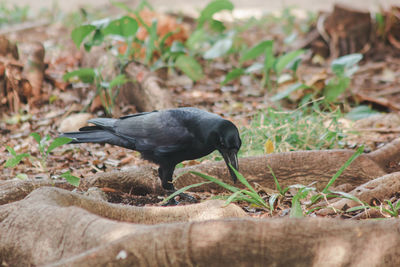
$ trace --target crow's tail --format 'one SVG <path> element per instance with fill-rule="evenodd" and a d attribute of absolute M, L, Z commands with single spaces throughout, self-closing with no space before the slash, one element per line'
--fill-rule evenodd
<path fill-rule="evenodd" d="M 112 140 L 116 138 L 116 136 L 110 132 L 104 130 L 98 129 L 93 129 L 95 130 L 90 130 L 75 132 L 70 132 L 64 133 L 59 136 L 63 137 L 67 137 L 72 139 L 74 140 L 70 143 L 108 143 L 112 142 Z"/>

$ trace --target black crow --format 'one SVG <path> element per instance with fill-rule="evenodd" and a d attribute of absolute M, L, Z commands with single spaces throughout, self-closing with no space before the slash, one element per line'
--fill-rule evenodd
<path fill-rule="evenodd" d="M 217 115 L 196 108 L 187 107 L 150 112 L 146 112 L 124 116 L 118 119 L 106 118 L 98 118 L 87 121 L 95 125 L 81 128 L 78 132 L 68 132 L 61 135 L 73 139 L 72 143 L 107 143 L 139 151 L 143 158 L 159 165 L 158 173 L 164 189 L 169 190 L 174 190 L 172 179 L 175 166 L 182 161 L 196 159 L 207 155 L 216 150 L 221 153 L 228 167 L 232 180 L 236 181 L 237 177 L 228 165 L 229 163 L 238 170 L 238 163 L 237 154 L 241 146 L 241 141 L 237 127 L 231 122 Z"/>

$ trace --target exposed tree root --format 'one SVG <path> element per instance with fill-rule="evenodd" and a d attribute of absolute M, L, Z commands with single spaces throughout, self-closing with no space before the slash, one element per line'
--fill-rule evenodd
<path fill-rule="evenodd" d="M 126 65 L 123 71 L 129 81 L 119 90 L 117 101 L 128 105 L 134 105 L 138 111 L 151 111 L 161 109 L 171 108 L 175 106 L 170 95 L 169 91 L 161 86 L 161 82 L 154 73 L 150 72 L 147 67 L 139 63 L 133 61 Z M 106 80 L 110 80 L 116 77 L 121 71 L 116 58 L 106 52 L 104 47 L 93 47 L 90 53 L 85 53 L 82 62 L 83 66 L 95 68 L 99 66 L 108 66 L 102 70 L 102 75 Z"/>
<path fill-rule="evenodd" d="M 119 102 L 133 104 L 136 106 L 139 111 L 148 111 L 171 108 L 175 106 L 173 103 L 170 93 L 164 88 L 162 88 L 159 78 L 153 73 L 148 70 L 148 68 L 135 62 L 131 62 L 125 67 L 124 72 L 127 77 L 131 81 L 124 85 L 120 91 L 119 98 Z"/>
<path fill-rule="evenodd" d="M 320 189 L 324 187 L 331 178 L 353 154 L 354 150 L 324 150 L 320 151 L 301 151 L 272 154 L 254 157 L 239 158 L 239 170 L 248 181 L 257 183 L 264 187 L 275 189 L 276 186 L 268 166 L 270 166 L 280 183 L 282 187 L 295 184 L 307 185 L 316 182 L 314 186 Z M 391 171 L 400 161 L 400 139 L 397 139 L 373 153 L 360 155 L 342 174 L 334 185 L 348 184 L 353 186 L 357 186 L 384 175 Z M 135 189 L 135 184 L 139 184 L 140 192 L 159 192 L 160 188 L 157 179 L 157 173 L 154 168 L 147 167 L 124 172 L 113 172 L 96 175 L 89 180 L 90 185 L 111 187 L 128 192 Z M 221 161 L 201 164 L 175 170 L 176 179 L 174 184 L 178 188 L 205 180 L 187 172 L 198 171 L 216 177 L 232 184 L 225 163 Z M 222 188 L 214 184 L 208 184 L 191 190 L 223 190 Z"/>
<path fill-rule="evenodd" d="M 251 266 L 257 265 L 270 266 L 317 266 L 329 264 L 333 266 L 355 265 L 360 266 L 395 266 L 400 264 L 400 253 L 397 248 L 400 244 L 400 235 L 397 234 L 400 224 L 397 220 L 373 221 L 344 221 L 325 219 L 276 219 L 260 220 L 239 218 L 223 219 L 229 217 L 241 217 L 246 216 L 242 210 L 233 204 L 222 208 L 223 201 L 213 201 L 181 207 L 148 207 L 142 208 L 123 206 L 100 202 L 60 189 L 43 187 L 36 190 L 23 200 L 0 206 L 0 259 L 3 264 L 14 265 L 89 266 L 117 265 L 136 266 Z"/>
<path fill-rule="evenodd" d="M 106 244 L 130 234 L 137 233 L 145 229 L 150 232 L 155 227 L 147 227 L 138 224 L 155 224 L 185 221 L 193 221 L 214 219 L 230 217 L 242 217 L 247 215 L 239 207 L 232 205 L 224 207 L 224 201 L 210 201 L 190 206 L 166 207 L 137 207 L 117 205 L 95 200 L 67 191 L 55 188 L 43 187 L 36 190 L 23 200 L 0 206 L 0 261 L 13 265 L 38 264 L 49 263 L 62 258 L 67 258 L 86 250 L 102 244 Z M 138 242 L 137 246 L 146 246 L 151 245 Z M 125 222 L 137 223 L 131 225 Z M 124 221 L 119 222 L 113 220 Z"/>
<path fill-rule="evenodd" d="M 40 187 L 45 186 L 53 186 L 71 190 L 75 187 L 67 183 L 62 181 L 40 180 L 6 180 L 4 181 L 0 181 L 0 205 L 1 205 L 16 201 L 21 200 L 34 190 Z"/>
<path fill-rule="evenodd" d="M 143 167 L 131 169 L 130 171 L 118 171 L 103 173 L 99 173 L 83 181 L 84 185 L 88 187 L 96 186 L 97 187 L 107 187 L 137 195 L 154 194 L 160 194 L 164 192 L 164 190 L 161 186 L 160 180 L 158 176 L 157 168 L 150 166 L 143 166 Z"/>
<path fill-rule="evenodd" d="M 373 205 L 372 200 L 378 200 L 381 202 L 386 199 L 389 199 L 397 193 L 400 192 L 400 172 L 396 172 L 394 173 L 388 174 L 370 181 L 357 187 L 349 193 L 362 201 L 367 203 Z M 355 201 L 348 199 L 341 199 L 329 205 L 332 209 L 327 208 L 319 211 L 318 210 L 318 214 L 325 215 L 334 213 L 334 209 L 341 210 L 361 205 L 361 204 Z"/>

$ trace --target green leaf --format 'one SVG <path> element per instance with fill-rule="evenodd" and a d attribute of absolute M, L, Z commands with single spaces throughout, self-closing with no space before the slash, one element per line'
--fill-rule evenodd
<path fill-rule="evenodd" d="M 139 26 L 136 20 L 131 17 L 127 16 L 122 17 L 122 18 L 111 21 L 102 31 L 104 35 L 118 35 L 126 38 L 135 35 L 139 27 Z"/>
<path fill-rule="evenodd" d="M 80 68 L 80 69 L 70 72 L 66 73 L 63 77 L 63 81 L 67 81 L 73 77 L 78 77 L 82 82 L 87 83 L 93 83 L 96 76 L 96 72 L 94 69 L 90 68 Z"/>
<path fill-rule="evenodd" d="M 14 167 L 19 164 L 22 160 L 23 159 L 30 156 L 31 155 L 27 153 L 24 153 L 17 155 L 11 158 L 7 159 L 5 166 L 6 167 L 8 168 L 9 167 L 13 168 Z"/>
<path fill-rule="evenodd" d="M 273 41 L 271 40 L 266 40 L 268 41 L 263 41 L 244 52 L 239 61 L 241 63 L 245 62 L 243 61 L 251 60 L 256 58 L 265 52 L 268 47 L 272 47 L 273 45 Z"/>
<path fill-rule="evenodd" d="M 222 21 L 212 19 L 209 23 L 210 24 L 210 28 L 214 31 L 220 33 L 222 33 L 226 28 Z"/>
<path fill-rule="evenodd" d="M 332 61 L 331 66 L 333 72 L 338 76 L 345 75 L 349 78 L 357 69 L 355 68 L 357 63 L 363 58 L 362 54 L 349 54 L 351 55 L 346 55 L 338 58 Z"/>
<path fill-rule="evenodd" d="M 62 173 L 60 176 L 66 179 L 67 181 L 67 182 L 76 187 L 78 187 L 80 183 L 80 178 L 73 175 L 72 175 L 70 171 L 69 171 Z"/>
<path fill-rule="evenodd" d="M 265 52 L 264 67 L 265 72 L 267 72 L 272 68 L 275 63 L 276 60 L 273 53 L 273 41 L 269 41 L 271 42 L 267 44 L 265 48 Z"/>
<path fill-rule="evenodd" d="M 224 85 L 233 80 L 239 77 L 245 73 L 245 70 L 241 68 L 237 68 L 235 69 L 234 69 L 227 74 L 224 80 L 221 84 Z"/>
<path fill-rule="evenodd" d="M 290 218 L 300 218 L 304 217 L 303 211 L 301 206 L 300 199 L 301 198 L 297 197 L 297 193 L 292 199 L 292 204 L 290 212 Z"/>
<path fill-rule="evenodd" d="M 62 146 L 62 145 L 70 143 L 72 140 L 71 138 L 65 137 L 58 137 L 54 139 L 54 140 L 49 146 L 46 152 L 47 155 L 56 148 Z"/>
<path fill-rule="evenodd" d="M 190 78 L 195 81 L 197 81 L 203 79 L 204 75 L 203 74 L 201 65 L 197 62 L 194 58 L 187 55 L 180 55 L 177 59 L 175 63 L 175 66 L 181 70 L 183 72 Z"/>
<path fill-rule="evenodd" d="M 269 201 L 269 208 L 272 212 L 274 209 L 274 205 L 276 200 L 279 196 L 279 194 L 274 194 L 270 196 Z"/>
<path fill-rule="evenodd" d="M 27 180 L 28 179 L 28 175 L 24 173 L 20 173 L 16 175 L 16 179 L 17 178 L 21 180 Z"/>
<path fill-rule="evenodd" d="M 274 68 L 276 73 L 279 75 L 289 64 L 290 63 L 295 60 L 301 55 L 305 53 L 305 50 L 294 50 L 296 51 L 292 51 L 281 56 L 276 60 L 275 66 Z"/>
<path fill-rule="evenodd" d="M 96 29 L 95 33 L 93 35 L 92 39 L 89 41 L 84 43 L 84 47 L 87 52 L 89 52 L 93 46 L 98 46 L 102 44 L 104 39 L 104 36 L 100 29 Z"/>
<path fill-rule="evenodd" d="M 188 48 L 193 51 L 196 51 L 200 49 L 203 43 L 204 42 L 208 39 L 207 34 L 204 29 L 197 29 L 190 35 L 189 39 L 185 43 Z"/>
<path fill-rule="evenodd" d="M 352 120 L 357 120 L 369 117 L 375 115 L 379 114 L 379 112 L 372 109 L 371 108 L 370 106 L 365 105 L 361 105 L 354 108 L 348 113 L 347 113 L 345 117 Z"/>
<path fill-rule="evenodd" d="M 224 55 L 231 49 L 233 42 L 232 38 L 231 37 L 229 38 L 225 38 L 217 41 L 210 49 L 206 51 L 203 57 L 205 59 L 212 59 L 220 57 Z"/>
<path fill-rule="evenodd" d="M 161 203 L 166 203 L 171 199 L 180 194 L 192 188 L 202 186 L 202 185 L 211 183 L 211 181 L 204 181 L 206 182 L 202 182 L 186 186 L 177 190 L 172 194 L 165 198 Z"/>
<path fill-rule="evenodd" d="M 16 157 L 14 156 L 18 156 L 17 155 L 14 149 L 11 147 L 7 145 L 6 144 L 6 148 L 9 153 L 13 156 Z"/>
<path fill-rule="evenodd" d="M 329 188 L 342 173 L 356 158 L 362 154 L 364 150 L 364 146 L 363 145 L 359 147 L 355 152 L 343 165 L 335 174 L 330 180 L 323 190 L 322 192 L 326 194 L 327 193 Z"/>
<path fill-rule="evenodd" d="M 30 136 L 31 136 L 35 139 L 38 144 L 40 144 L 41 140 L 41 137 L 38 133 L 34 132 L 35 133 L 31 133 Z"/>
<path fill-rule="evenodd" d="M 165 51 L 165 46 L 166 46 L 165 44 L 166 40 L 174 34 L 179 32 L 179 30 L 174 30 L 176 31 L 171 31 L 167 33 L 163 36 L 159 42 L 159 45 L 160 49 L 162 52 L 163 54 Z M 176 42 L 178 43 L 182 43 L 178 41 L 174 41 L 174 43 Z M 172 43 L 171 47 L 173 45 Z"/>
<path fill-rule="evenodd" d="M 83 40 L 91 33 L 96 29 L 96 27 L 92 25 L 84 25 L 74 29 L 71 34 L 71 37 L 77 48 L 79 48 Z"/>
<path fill-rule="evenodd" d="M 299 90 L 304 89 L 309 87 L 304 84 L 300 83 L 296 83 L 287 87 L 284 91 L 280 92 L 269 99 L 272 101 L 277 101 L 287 97 L 293 92 Z"/>
<path fill-rule="evenodd" d="M 123 74 L 121 74 L 116 77 L 110 82 L 108 87 L 110 88 L 114 88 L 115 86 L 119 86 L 124 84 L 129 81 L 128 80 L 127 77 Z"/>
<path fill-rule="evenodd" d="M 205 22 L 209 21 L 210 22 L 211 22 L 213 15 L 223 10 L 233 10 L 234 6 L 229 0 L 217 0 L 210 2 L 201 12 L 200 16 L 198 19 L 198 23 L 197 28 L 202 28 Z"/>
<path fill-rule="evenodd" d="M 304 217 L 303 211 L 302 209 L 300 200 L 306 198 L 309 193 L 312 189 L 307 187 L 302 187 L 304 188 L 300 188 L 296 195 L 293 196 L 292 201 L 292 205 L 290 213 L 290 217 L 293 218 L 299 218 Z"/>
<path fill-rule="evenodd" d="M 170 52 L 175 53 L 184 53 L 186 52 L 186 48 L 185 47 L 182 43 L 178 41 L 174 41 L 171 46 L 170 48 Z"/>
<path fill-rule="evenodd" d="M 330 102 L 334 101 L 347 89 L 350 84 L 351 79 L 347 77 L 333 77 L 335 78 L 331 79 L 325 87 L 323 91 L 323 95 L 325 96 L 326 101 Z"/>
<path fill-rule="evenodd" d="M 263 64 L 259 62 L 256 62 L 254 63 L 245 69 L 245 73 L 248 74 L 256 72 L 263 69 L 264 67 L 264 65 Z"/>

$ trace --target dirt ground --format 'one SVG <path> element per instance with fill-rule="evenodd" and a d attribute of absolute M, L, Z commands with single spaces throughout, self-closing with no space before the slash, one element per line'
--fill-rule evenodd
<path fill-rule="evenodd" d="M 294 6 L 305 10 L 314 11 L 325 10 L 327 11 L 331 9 L 335 3 L 342 3 L 359 8 L 363 8 L 375 11 L 381 6 L 385 8 L 391 5 L 398 4 L 399 0 L 354 0 L 349 3 L 349 1 L 326 0 L 322 1 L 318 0 L 286 0 L 282 1 L 266 0 L 232 0 L 235 6 L 234 16 L 241 17 L 258 16 L 264 13 L 279 11 L 286 7 L 290 7 Z M 66 12 L 76 10 L 83 6 L 89 6 L 106 9 L 110 4 L 110 0 L 84 0 L 86 1 L 76 0 L 63 1 L 57 0 L 42 0 L 38 1 L 24 0 L 10 0 L 17 5 L 30 5 L 32 12 L 36 12 L 44 8 L 51 8 L 54 2 L 62 10 Z M 159 0 L 148 0 L 156 9 L 163 12 L 166 11 L 176 11 L 178 10 L 186 14 L 191 15 L 197 14 L 199 10 L 207 4 L 209 0 L 174 0 L 172 5 L 171 1 Z M 139 0 L 124 0 L 120 2 L 124 2 L 130 6 L 136 6 L 139 2 Z"/>

